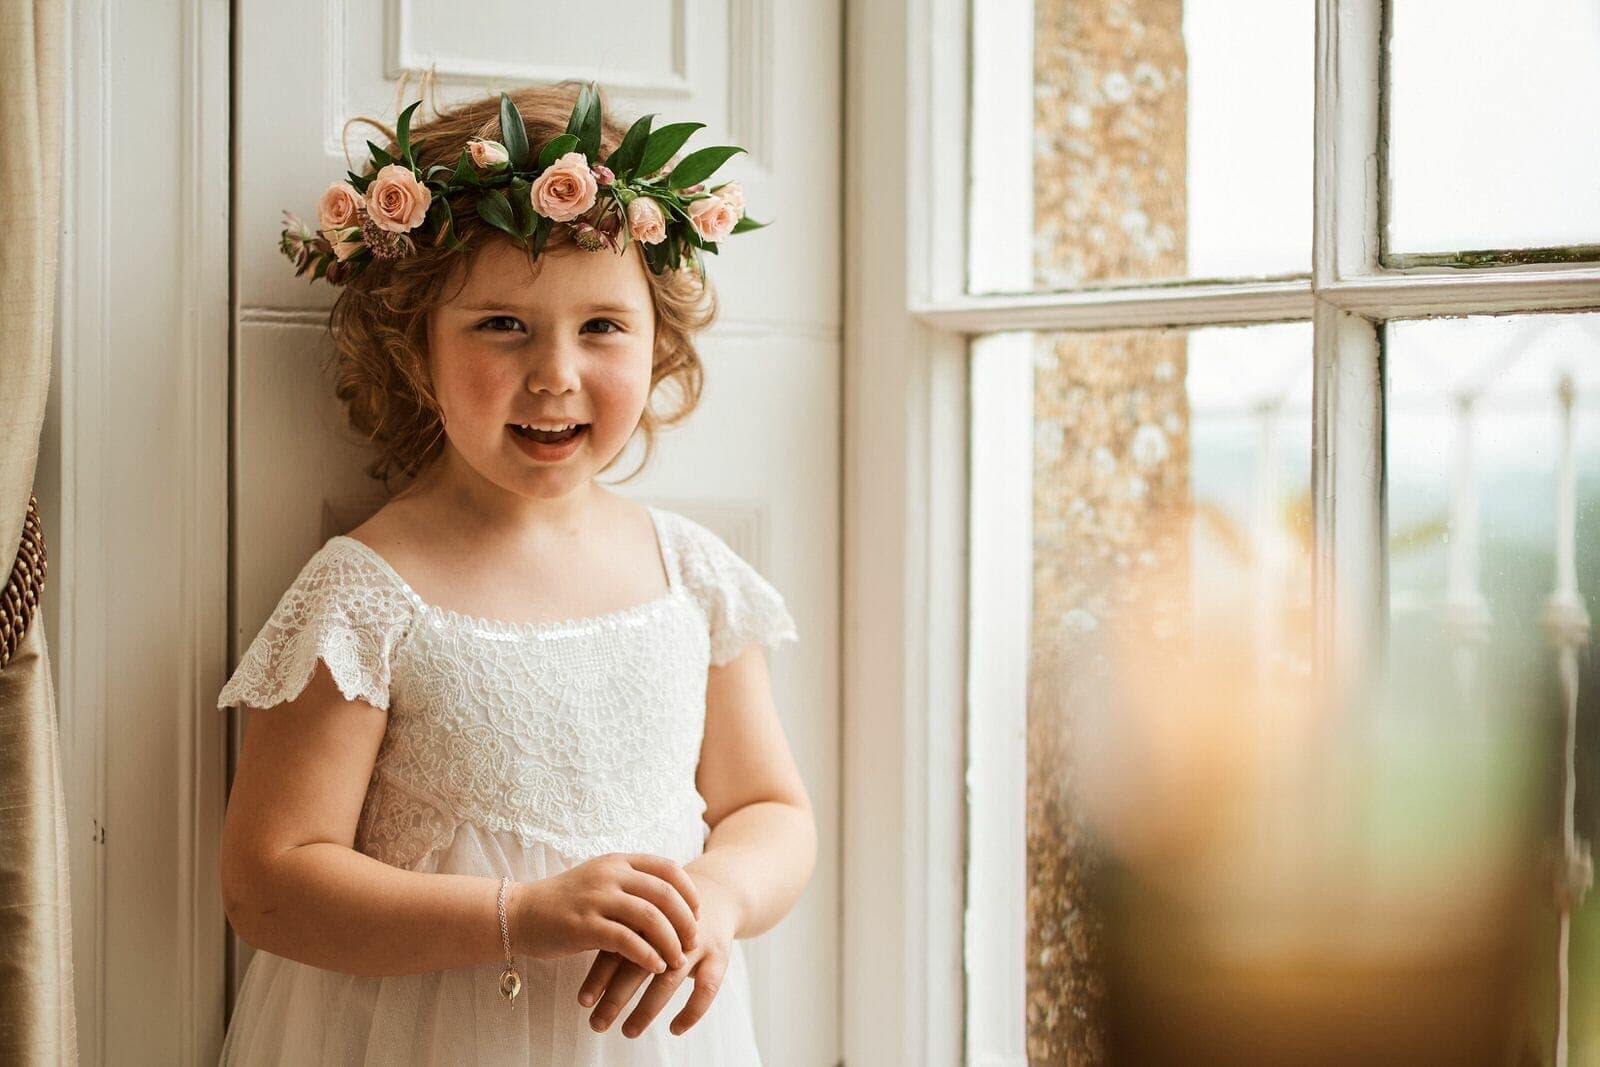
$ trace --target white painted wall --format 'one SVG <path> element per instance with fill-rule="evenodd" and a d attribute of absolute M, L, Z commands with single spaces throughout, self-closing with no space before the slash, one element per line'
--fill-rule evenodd
<path fill-rule="evenodd" d="M 769 229 L 734 242 L 710 268 L 721 286 L 725 320 L 704 343 L 708 387 L 692 424 L 664 438 L 652 471 L 628 490 L 709 520 L 785 592 L 803 638 L 772 657 L 781 713 L 817 809 L 822 850 L 813 882 L 788 920 L 748 946 L 760 1038 L 770 1064 L 833 1064 L 839 1048 L 839 538 L 840 300 L 838 243 L 826 236 L 840 214 L 839 6 L 699 0 L 640 6 L 639 17 L 675 27 L 664 39 L 642 34 L 606 52 L 546 33 L 539 49 L 505 47 L 510 36 L 462 33 L 458 8 L 397 0 L 286 3 L 158 0 L 134 5 L 93 0 L 73 5 L 57 359 L 38 482 L 53 566 L 43 615 L 57 675 L 71 846 L 76 991 L 82 1063 L 214 1063 L 224 1027 L 226 927 L 215 877 L 227 762 L 226 719 L 213 705 L 229 665 L 230 635 L 252 635 L 298 565 L 320 544 L 324 504 L 363 506 L 364 487 L 330 419 L 307 433 L 286 428 L 285 412 L 334 414 L 311 373 L 327 296 L 294 279 L 275 249 L 279 209 L 293 206 L 305 217 L 342 158 L 333 154 L 335 120 L 389 106 L 396 72 L 407 62 L 436 61 L 448 92 L 483 87 L 483 78 L 594 76 L 609 81 L 619 106 L 705 120 L 704 143 L 739 143 L 752 151 L 738 173 Z M 237 485 L 231 504 L 239 539 L 229 543 L 230 385 Z M 230 80 L 239 156 L 230 190 Z M 529 8 L 506 5 L 499 18 L 528 20 Z"/>
<path fill-rule="evenodd" d="M 86 0 L 70 7 L 59 313 L 52 396 L 42 443 L 39 490 L 51 560 L 44 619 L 56 676 L 70 847 L 75 990 L 81 1063 L 214 1063 L 223 1025 L 225 927 L 216 875 L 225 752 L 225 721 L 211 709 L 226 666 L 228 360 L 228 0 L 126 4 Z"/>

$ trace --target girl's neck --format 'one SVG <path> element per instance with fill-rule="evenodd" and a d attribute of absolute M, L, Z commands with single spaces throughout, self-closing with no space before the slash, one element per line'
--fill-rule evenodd
<path fill-rule="evenodd" d="M 587 517 L 603 502 L 604 493 L 590 478 L 564 496 L 549 498 L 525 497 L 508 491 L 480 477 L 448 446 L 435 462 L 395 499 L 408 498 L 412 505 L 446 527 L 469 522 L 479 536 L 504 537 L 512 541 L 575 533 L 585 526 Z"/>

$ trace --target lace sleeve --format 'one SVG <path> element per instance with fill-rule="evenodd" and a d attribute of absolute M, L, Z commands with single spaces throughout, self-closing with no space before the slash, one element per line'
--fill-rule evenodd
<path fill-rule="evenodd" d="M 318 658 L 325 662 L 345 699 L 362 699 L 382 710 L 389 708 L 390 653 L 409 627 L 412 609 L 403 592 L 356 552 L 345 549 L 340 541 L 329 541 L 304 567 L 282 598 L 219 695 L 218 708 L 241 705 L 262 709 L 297 697 L 309 682 Z"/>
<path fill-rule="evenodd" d="M 687 544 L 680 555 L 684 581 L 706 612 L 710 636 L 710 663 L 720 667 L 735 658 L 749 644 L 757 640 L 773 648 L 783 641 L 798 640 L 795 624 L 781 595 L 766 579 L 709 529 L 679 516 L 688 533 Z"/>

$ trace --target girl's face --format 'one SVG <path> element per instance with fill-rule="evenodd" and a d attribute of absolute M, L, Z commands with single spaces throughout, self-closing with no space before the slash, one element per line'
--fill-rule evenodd
<path fill-rule="evenodd" d="M 524 253 L 507 241 L 495 241 L 474 258 L 461 291 L 429 313 L 428 356 L 435 396 L 443 412 L 448 468 L 466 467 L 497 487 L 526 498 L 557 499 L 583 486 L 614 459 L 634 432 L 648 399 L 653 363 L 655 316 L 642 256 L 631 246 L 625 254 L 564 249 L 538 257 L 536 276 L 530 273 Z"/>

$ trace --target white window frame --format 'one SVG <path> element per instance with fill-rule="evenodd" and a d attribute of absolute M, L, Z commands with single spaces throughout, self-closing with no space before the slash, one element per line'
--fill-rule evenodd
<path fill-rule="evenodd" d="M 1380 649 L 1387 617 L 1382 327 L 1391 318 L 1600 308 L 1600 263 L 1463 268 L 1381 263 L 1380 175 L 1383 0 L 1316 0 L 1313 263 L 1303 278 L 996 295 L 968 294 L 963 236 L 967 214 L 967 133 L 971 84 L 968 0 L 878 0 L 846 8 L 846 225 L 844 799 L 843 1033 L 846 1064 L 1017 1064 L 1022 1014 L 1017 983 L 989 983 L 982 1003 L 967 1004 L 965 967 L 1006 965 L 961 953 L 967 858 L 967 773 L 1014 764 L 1015 748 L 968 752 L 967 722 L 1014 739 L 1025 712 L 1019 686 L 1002 681 L 1019 661 L 996 634 L 1027 634 L 1027 567 L 991 559 L 989 545 L 1015 545 L 1020 497 L 1014 478 L 969 488 L 997 507 L 969 508 L 968 464 L 984 449 L 1021 448 L 1005 427 L 1030 376 L 1001 358 L 967 360 L 970 338 L 1009 331 L 1076 331 L 1310 321 L 1314 324 L 1312 481 L 1318 664 L 1327 677 L 1357 677 Z"/>

